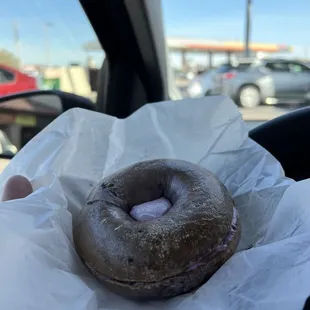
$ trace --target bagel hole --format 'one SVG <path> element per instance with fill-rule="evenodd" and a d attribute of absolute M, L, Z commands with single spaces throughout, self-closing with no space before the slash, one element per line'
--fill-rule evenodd
<path fill-rule="evenodd" d="M 170 209 L 172 205 L 170 201 L 166 198 L 165 197 L 161 197 L 159 198 L 154 200 L 148 201 L 138 205 L 133 206 L 129 214 L 134 220 L 139 221 L 144 221 L 153 220 L 158 218 L 162 216 Z"/>

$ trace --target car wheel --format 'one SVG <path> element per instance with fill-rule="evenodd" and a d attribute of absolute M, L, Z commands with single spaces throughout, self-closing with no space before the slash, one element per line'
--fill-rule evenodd
<path fill-rule="evenodd" d="M 255 86 L 253 85 L 249 85 L 241 88 L 239 95 L 238 101 L 241 107 L 248 108 L 253 108 L 259 106 L 261 103 L 261 98 L 259 89 Z"/>

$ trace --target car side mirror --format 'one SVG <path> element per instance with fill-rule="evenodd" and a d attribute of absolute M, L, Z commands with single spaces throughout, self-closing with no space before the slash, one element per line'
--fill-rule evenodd
<path fill-rule="evenodd" d="M 73 108 L 82 108 L 94 111 L 96 106 L 93 102 L 86 98 L 72 94 L 59 91 L 43 91 L 39 91 L 19 93 L 7 96 L 0 97 L 0 158 L 10 159 L 29 141 L 37 134 L 62 113 Z"/>

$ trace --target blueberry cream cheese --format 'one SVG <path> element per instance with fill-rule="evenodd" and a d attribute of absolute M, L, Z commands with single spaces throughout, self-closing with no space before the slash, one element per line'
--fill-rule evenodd
<path fill-rule="evenodd" d="M 75 223 L 73 232 L 76 250 L 83 262 L 91 273 L 110 290 L 124 297 L 141 300 L 158 300 L 190 292 L 203 284 L 234 254 L 240 238 L 241 230 L 239 218 L 232 198 L 224 185 L 209 171 L 197 165 L 182 160 L 158 159 L 138 163 L 123 169 L 103 179 L 91 192 Z"/>

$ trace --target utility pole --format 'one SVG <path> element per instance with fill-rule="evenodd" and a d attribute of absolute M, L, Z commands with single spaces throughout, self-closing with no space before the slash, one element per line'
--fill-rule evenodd
<path fill-rule="evenodd" d="M 50 52 L 50 35 L 49 31 L 53 24 L 49 22 L 46 22 L 44 25 L 44 32 L 45 50 L 45 57 L 46 65 L 49 66 L 51 65 Z"/>
<path fill-rule="evenodd" d="M 19 60 L 19 64 L 21 68 L 23 64 L 22 62 L 21 45 L 19 31 L 19 29 L 17 21 L 13 21 L 13 25 L 12 23 L 13 29 L 13 36 L 15 47 L 16 56 L 17 56 Z"/>
<path fill-rule="evenodd" d="M 249 57 L 250 55 L 250 43 L 251 25 L 251 16 L 252 0 L 246 0 L 246 12 L 245 31 L 245 57 Z"/>

